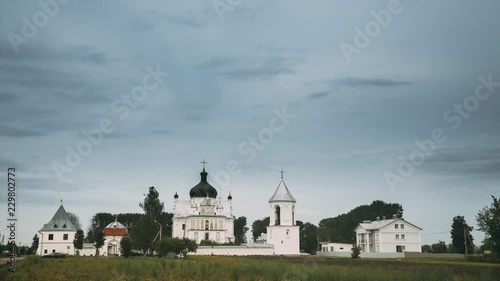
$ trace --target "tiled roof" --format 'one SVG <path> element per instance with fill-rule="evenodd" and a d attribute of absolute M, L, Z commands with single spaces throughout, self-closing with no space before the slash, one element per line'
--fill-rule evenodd
<path fill-rule="evenodd" d="M 286 185 L 283 180 L 282 180 L 276 190 L 272 197 L 269 200 L 269 202 L 296 202 L 296 200 L 292 195 L 288 189 Z"/>
<path fill-rule="evenodd" d="M 50 221 L 46 224 L 43 227 L 40 231 L 76 231 L 77 229 L 71 222 L 69 218 L 69 216 L 62 205 L 61 205 Z"/>

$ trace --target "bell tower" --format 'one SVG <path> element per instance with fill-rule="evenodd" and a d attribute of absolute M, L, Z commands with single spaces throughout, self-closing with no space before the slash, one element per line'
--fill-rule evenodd
<path fill-rule="evenodd" d="M 283 178 L 284 171 L 280 171 L 281 175 L 281 180 L 276 190 L 273 195 L 269 200 L 270 210 L 270 224 L 267 228 L 267 242 L 274 245 L 275 254 L 288 255 L 300 254 L 299 227 L 295 222 L 295 207 L 296 199 L 293 197 L 285 183 Z"/>

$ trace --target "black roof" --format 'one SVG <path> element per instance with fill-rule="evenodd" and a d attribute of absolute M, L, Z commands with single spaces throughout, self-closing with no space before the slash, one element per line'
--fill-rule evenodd
<path fill-rule="evenodd" d="M 190 190 L 190 197 L 205 197 L 216 198 L 217 196 L 217 190 L 212 186 L 208 183 L 207 178 L 208 173 L 204 170 L 200 173 L 201 177 L 200 183 L 199 183 Z"/>

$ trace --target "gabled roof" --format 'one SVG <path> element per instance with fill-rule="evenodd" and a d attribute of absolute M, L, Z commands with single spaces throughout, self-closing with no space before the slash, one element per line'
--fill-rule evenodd
<path fill-rule="evenodd" d="M 77 229 L 71 222 L 68 215 L 63 206 L 64 205 L 61 205 L 50 221 L 46 224 L 43 227 L 40 231 L 76 231 Z"/>
<path fill-rule="evenodd" d="M 270 197 L 269 202 L 296 202 L 296 200 L 292 195 L 288 189 L 286 185 L 283 180 L 279 183 L 279 184 L 275 192 L 271 198 Z"/>
<path fill-rule="evenodd" d="M 403 221 L 407 224 L 419 229 L 421 230 L 423 229 L 407 221 L 402 218 L 397 218 L 395 219 L 390 219 L 386 220 L 374 221 L 367 223 L 359 223 L 357 227 L 354 229 L 356 230 L 360 227 L 362 227 L 367 230 L 379 230 L 387 226 L 392 224 L 397 221 Z"/>

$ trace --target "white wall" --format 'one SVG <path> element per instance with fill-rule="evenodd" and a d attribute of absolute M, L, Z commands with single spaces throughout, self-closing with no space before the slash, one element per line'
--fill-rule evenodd
<path fill-rule="evenodd" d="M 36 254 L 41 255 L 49 254 L 53 252 L 63 253 L 64 254 L 71 255 L 75 254 L 73 242 L 76 231 L 49 231 L 47 232 L 41 232 L 39 236 L 39 245 Z M 67 240 L 64 240 L 64 234 L 67 234 Z M 53 235 L 53 239 L 49 240 L 50 235 Z"/>
<path fill-rule="evenodd" d="M 300 255 L 299 226 L 289 226 L 281 225 L 279 226 L 267 226 L 267 243 L 274 245 L 275 254 L 280 255 Z"/>
<path fill-rule="evenodd" d="M 335 243 L 321 243 L 321 252 L 346 252 L 350 253 L 352 250 L 352 246 L 351 244 Z"/>
<path fill-rule="evenodd" d="M 265 245 L 267 244 L 260 245 L 253 245 L 233 246 L 199 246 L 195 253 L 189 253 L 189 255 L 220 255 L 235 256 L 262 255 L 274 255 L 274 249 L 272 245 Z"/>

